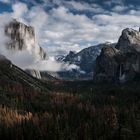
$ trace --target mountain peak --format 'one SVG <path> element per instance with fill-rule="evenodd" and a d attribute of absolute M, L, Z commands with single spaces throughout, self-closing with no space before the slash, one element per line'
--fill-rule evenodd
<path fill-rule="evenodd" d="M 75 55 L 77 53 L 73 51 L 71 51 L 70 50 L 69 55 Z"/>
<path fill-rule="evenodd" d="M 116 47 L 118 49 L 125 53 L 134 51 L 139 52 L 140 52 L 140 31 L 135 30 L 130 28 L 127 28 L 122 31 L 122 35 L 121 35 L 117 44 Z"/>
<path fill-rule="evenodd" d="M 103 48 L 100 55 L 97 57 L 96 62 L 96 71 L 94 75 L 95 82 L 96 81 L 100 81 L 100 82 L 104 81 L 113 82 L 119 81 L 120 82 L 125 82 L 135 80 L 140 74 L 140 31 L 135 30 L 130 28 L 127 28 L 122 31 L 122 35 L 120 37 L 116 46 L 116 48 L 108 47 L 110 48 Z"/>
<path fill-rule="evenodd" d="M 62 77 L 64 79 L 66 74 L 67 77 L 66 78 L 69 76 L 71 80 L 72 79 L 78 78 L 81 79 L 92 79 L 93 73 L 94 73 L 95 65 L 95 61 L 97 57 L 100 53 L 102 48 L 104 47 L 108 48 L 106 47 L 111 47 L 115 48 L 115 42 L 114 44 L 112 43 L 107 42 L 105 43 L 100 44 L 93 46 L 91 46 L 87 48 L 85 48 L 80 51 L 75 53 L 76 52 L 71 51 L 65 56 L 61 56 L 57 57 L 57 61 L 59 61 L 68 64 L 66 63 L 76 65 L 78 68 L 79 66 L 79 71 L 74 71 L 68 72 L 63 74 L 63 77 L 61 76 L 62 74 L 62 73 L 60 74 L 59 72 L 60 77 Z"/>
<path fill-rule="evenodd" d="M 32 54 L 36 55 L 40 57 L 40 59 L 46 59 L 46 54 L 42 48 L 40 47 L 39 46 L 36 41 L 35 32 L 34 28 L 32 26 L 28 26 L 20 22 L 15 19 L 13 19 L 10 23 L 5 26 L 5 33 L 10 39 L 10 40 L 7 44 L 7 49 L 10 50 L 20 51 L 24 50 L 28 50 Z"/>

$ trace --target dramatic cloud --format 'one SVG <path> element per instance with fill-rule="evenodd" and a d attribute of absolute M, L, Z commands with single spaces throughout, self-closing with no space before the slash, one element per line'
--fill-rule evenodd
<path fill-rule="evenodd" d="M 106 12 L 100 5 L 96 4 L 95 3 L 91 4 L 88 3 L 83 1 L 84 2 L 78 2 L 73 0 L 71 1 L 61 1 L 61 5 L 62 5 L 67 8 L 72 10 L 73 9 L 74 10 L 81 11 L 85 12 L 83 11 L 87 12 L 86 11 L 90 12 L 99 13 Z M 59 4 L 60 6 L 60 3 Z"/>
<path fill-rule="evenodd" d="M 10 3 L 10 0 L 0 0 L 0 2 L 6 3 Z"/>
<path fill-rule="evenodd" d="M 34 7 L 31 11 L 28 10 L 26 5 L 22 3 L 17 3 L 19 4 L 13 5 L 13 13 L 5 13 L 0 15 L 0 21 L 1 19 L 0 28 L 1 33 L 0 35 L 1 39 L 0 40 L 1 47 L 0 48 L 0 53 L 3 54 L 15 64 L 24 69 L 29 68 L 42 70 L 53 71 L 63 71 L 75 69 L 80 69 L 77 66 L 68 64 L 61 63 L 55 62 L 57 61 L 53 58 L 55 57 L 51 57 L 50 56 L 48 60 L 43 60 L 43 61 L 39 59 L 38 58 L 35 53 L 32 53 L 31 45 L 30 44 L 30 39 L 27 43 L 27 44 L 30 48 L 25 49 L 27 50 L 17 51 L 11 50 L 7 50 L 6 45 L 6 43 L 10 41 L 8 37 L 5 36 L 5 25 L 12 21 L 12 17 L 13 17 L 25 23 L 33 25 L 36 29 L 36 32 L 38 32 L 36 39 L 37 41 L 40 37 L 42 40 L 42 37 L 40 36 L 42 31 L 45 26 L 47 16 L 43 10 L 38 7 Z M 36 14 L 36 9 L 39 13 L 39 15 L 37 17 Z M 18 10 L 19 12 L 20 13 L 16 14 Z M 43 20 L 42 17 L 42 16 L 45 16 Z M 37 44 L 39 43 L 37 42 L 36 42 Z M 28 18 L 27 16 L 28 14 Z M 38 22 L 39 21 L 41 22 Z"/>
<path fill-rule="evenodd" d="M 123 1 L 106 0 L 102 3 L 107 7 L 110 7 L 110 9 L 106 9 L 98 2 L 94 3 L 94 2 L 90 3 L 85 1 L 77 1 L 73 0 L 69 1 L 61 0 L 54 0 L 52 1 L 48 0 L 44 0 L 44 4 L 39 4 L 33 0 L 31 0 L 32 4 L 34 3 L 35 6 L 30 7 L 23 3 L 18 2 L 12 6 L 13 13 L 7 13 L 7 16 L 17 18 L 18 20 L 34 27 L 36 31 L 36 39 L 40 46 L 44 47 L 48 54 L 50 58 L 49 58 L 48 62 L 43 62 L 39 63 L 38 61 L 34 61 L 32 65 L 36 65 L 38 67 L 48 69 L 48 67 L 54 70 L 54 66 L 57 70 L 64 69 L 68 69 L 63 64 L 58 64 L 52 57 L 59 55 L 66 55 L 70 50 L 75 51 L 79 51 L 84 48 L 98 43 L 111 42 L 116 42 L 118 39 L 123 29 L 128 27 L 138 29 L 140 21 L 139 14 L 140 8 L 133 5 L 127 4 L 129 5 L 124 5 Z M 24 66 L 27 64 L 26 61 L 22 63 L 18 62 L 15 57 L 13 61 Z M 6 13 L 0 15 L 0 17 L 4 17 Z M 32 61 L 33 58 L 25 57 Z M 30 63 L 26 66 L 30 66 L 31 61 L 27 61 Z M 26 56 L 25 51 L 22 57 Z M 1 21 L 5 21 L 6 19 L 3 18 Z"/>
<path fill-rule="evenodd" d="M 80 71 L 80 68 L 77 66 L 73 64 L 70 64 L 62 62 L 58 62 L 53 58 L 55 57 L 51 57 L 46 61 L 47 60 L 41 61 L 37 61 L 36 63 L 32 64 L 27 68 L 32 69 L 34 69 L 44 71 L 44 70 L 49 71 L 55 72 L 58 71 L 73 71 L 71 70 L 75 69 Z"/>
<path fill-rule="evenodd" d="M 43 47 L 47 48 L 50 56 L 55 55 L 62 53 L 66 54 L 68 51 L 73 50 L 78 51 L 89 44 L 93 45 L 98 43 L 102 43 L 108 41 L 112 42 L 116 42 L 120 34 L 122 29 L 128 27 L 138 27 L 139 20 L 137 20 L 139 15 L 135 15 L 136 11 L 138 14 L 138 10 L 133 10 L 133 6 L 121 6 L 121 1 L 116 3 L 112 2 L 114 1 L 110 2 L 117 5 L 113 7 L 111 11 L 105 11 L 102 7 L 97 4 L 92 3 L 91 5 L 85 2 L 67 1 L 62 1 L 56 0 L 51 3 L 61 5 L 53 8 L 47 12 L 40 6 L 35 6 L 29 9 L 27 8 L 26 4 L 20 3 L 13 5 L 13 16 L 25 23 L 31 25 L 35 27 L 37 36 L 36 36 L 39 43 Z M 74 9 L 81 10 L 95 11 L 100 13 L 94 14 L 91 19 L 84 14 L 80 14 L 71 12 L 71 5 Z M 123 10 L 127 10 L 127 14 L 119 14 L 119 12 L 125 11 Z M 50 0 L 44 2 L 46 4 L 50 3 Z M 132 20 L 130 22 L 130 16 Z M 17 11 L 19 11 L 17 15 Z"/>
<path fill-rule="evenodd" d="M 27 5 L 22 3 L 16 3 L 18 4 L 14 4 L 12 7 L 12 8 L 14 12 L 13 13 L 13 17 L 16 18 L 24 18 L 24 17 L 28 10 Z"/>

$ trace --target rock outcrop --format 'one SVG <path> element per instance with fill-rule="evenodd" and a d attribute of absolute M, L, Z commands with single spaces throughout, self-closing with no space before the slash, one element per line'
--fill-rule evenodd
<path fill-rule="evenodd" d="M 38 79 L 41 79 L 41 75 L 39 70 L 32 69 L 28 69 L 25 71 L 34 77 Z"/>
<path fill-rule="evenodd" d="M 122 35 L 121 35 L 117 44 L 116 43 L 116 48 L 108 47 L 110 48 L 103 48 L 100 55 L 97 57 L 96 62 L 96 68 L 94 76 L 94 80 L 100 82 L 104 81 L 113 82 L 125 82 L 134 80 L 138 79 L 138 78 L 140 74 L 140 32 L 132 29 L 127 28 L 122 31 Z"/>
<path fill-rule="evenodd" d="M 50 75 L 47 71 L 41 71 L 33 69 L 26 69 L 25 71 L 32 76 L 38 79 L 40 79 L 46 81 L 57 80 L 57 78 L 56 78 L 52 76 L 51 77 L 51 73 Z"/>
<path fill-rule="evenodd" d="M 136 30 L 127 28 L 123 30 L 122 33 L 121 37 L 120 37 L 118 42 L 116 46 L 116 48 L 123 52 L 124 53 L 129 53 L 136 52 L 140 53 L 140 32 Z"/>
<path fill-rule="evenodd" d="M 44 51 L 40 46 L 39 48 L 39 55 L 42 60 L 45 60 L 47 57 L 46 53 Z"/>
<path fill-rule="evenodd" d="M 7 49 L 12 50 L 18 51 L 27 50 L 31 53 L 34 53 L 35 55 L 40 57 L 40 59 L 46 59 L 46 54 L 42 48 L 37 45 L 35 37 L 35 31 L 33 27 L 29 26 L 26 25 L 14 19 L 14 20 L 9 23 L 9 24 L 5 26 L 5 33 L 10 39 L 10 40 L 7 44 Z"/>

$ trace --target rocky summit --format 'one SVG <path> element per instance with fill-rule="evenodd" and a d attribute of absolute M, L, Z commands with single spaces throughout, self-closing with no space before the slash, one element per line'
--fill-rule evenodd
<path fill-rule="evenodd" d="M 116 48 L 120 50 L 124 53 L 133 52 L 140 52 L 140 31 L 135 30 L 133 29 L 127 28 L 123 30 L 122 33 L 121 37 L 119 39 L 118 44 L 117 42 Z"/>
<path fill-rule="evenodd" d="M 137 80 L 139 79 L 140 71 L 140 31 L 139 31 L 132 29 L 127 28 L 122 31 L 122 35 L 121 35 L 115 48 L 111 47 L 105 48 L 102 49 L 101 54 L 97 57 L 96 62 L 96 67 L 94 76 L 94 80 L 99 82 L 103 81 L 114 82 L 126 82 L 130 81 Z"/>
<path fill-rule="evenodd" d="M 37 45 L 35 35 L 35 31 L 33 27 L 29 26 L 26 25 L 20 22 L 15 19 L 13 19 L 10 23 L 5 26 L 5 32 L 6 36 L 8 36 L 10 40 L 9 41 L 8 43 L 7 41 L 7 49 L 12 50 L 20 51 L 25 50 L 26 50 L 32 53 L 41 59 L 46 59 L 46 54 L 42 48 Z"/>

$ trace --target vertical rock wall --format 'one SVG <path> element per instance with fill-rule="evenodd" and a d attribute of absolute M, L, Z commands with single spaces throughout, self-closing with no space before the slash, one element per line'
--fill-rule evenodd
<path fill-rule="evenodd" d="M 35 35 L 35 31 L 33 27 L 25 25 L 26 24 L 21 23 L 14 19 L 14 20 L 7 25 L 5 27 L 5 33 L 10 39 L 10 40 L 7 44 L 7 48 L 8 50 L 12 50 L 19 51 L 26 50 L 35 55 L 40 57 L 40 59 L 46 59 L 46 54 L 42 48 L 38 46 L 38 44 L 36 42 Z"/>

